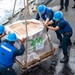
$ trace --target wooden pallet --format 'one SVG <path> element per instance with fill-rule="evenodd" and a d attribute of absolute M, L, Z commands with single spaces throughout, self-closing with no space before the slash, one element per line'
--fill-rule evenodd
<path fill-rule="evenodd" d="M 33 67 L 37 65 L 41 62 L 48 59 L 50 57 L 55 53 L 56 49 L 54 47 L 53 49 L 41 55 L 40 54 L 40 59 L 39 60 L 35 59 L 31 61 L 27 62 L 27 67 L 25 63 L 24 65 L 21 63 L 16 59 L 16 63 L 18 63 L 22 69 L 27 69 Z"/>

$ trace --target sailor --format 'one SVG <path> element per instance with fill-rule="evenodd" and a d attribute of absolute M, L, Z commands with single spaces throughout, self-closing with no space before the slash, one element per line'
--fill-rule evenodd
<path fill-rule="evenodd" d="M 1 38 L 6 35 L 5 28 L 3 25 L 0 25 L 0 44 L 1 42 Z"/>
<path fill-rule="evenodd" d="M 45 5 L 40 5 L 38 6 L 38 12 L 36 16 L 36 18 L 38 20 L 40 19 L 40 15 L 41 15 L 42 18 L 47 23 L 48 21 L 53 19 L 53 16 L 54 16 L 54 11 L 52 9 L 45 6 Z M 39 14 L 41 14 L 39 15 Z"/>
<path fill-rule="evenodd" d="M 39 5 L 38 7 L 38 11 L 36 15 L 36 18 L 35 19 L 39 20 L 41 16 L 43 20 L 44 25 L 45 24 L 49 23 L 47 22 L 51 20 L 52 20 L 54 15 L 54 11 L 50 8 L 49 8 L 44 5 Z M 56 34 L 58 39 L 59 39 L 60 43 L 59 48 L 61 48 L 61 45 L 62 37 L 59 30 L 55 31 Z M 54 27 L 57 25 L 54 23 L 52 24 L 50 25 Z M 48 27 L 47 30 L 48 32 Z"/>
<path fill-rule="evenodd" d="M 25 39 L 20 40 L 21 44 L 21 45 L 20 49 L 17 49 L 14 45 L 14 43 L 18 40 L 16 34 L 15 33 L 11 33 L 7 35 L 6 40 L 7 41 L 2 42 L 0 45 L 0 75 L 17 75 L 15 71 L 12 67 L 15 61 L 16 56 L 22 55 L 24 53 L 25 49 L 24 45 Z"/>
<path fill-rule="evenodd" d="M 62 63 L 64 63 L 69 61 L 68 53 L 67 49 L 69 44 L 71 44 L 71 40 L 70 39 L 72 35 L 72 29 L 69 23 L 64 19 L 63 14 L 62 12 L 58 11 L 56 12 L 55 13 L 53 19 L 54 20 L 49 21 L 45 26 L 51 30 L 55 31 L 59 30 L 63 36 L 62 38 L 62 42 L 61 46 L 63 51 L 63 54 L 64 56 L 62 60 L 59 61 Z M 57 24 L 57 26 L 55 27 L 48 26 L 48 25 L 53 23 L 56 22 Z"/>

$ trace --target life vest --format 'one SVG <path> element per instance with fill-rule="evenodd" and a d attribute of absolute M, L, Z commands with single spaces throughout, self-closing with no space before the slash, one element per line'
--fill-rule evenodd
<path fill-rule="evenodd" d="M 40 16 L 42 17 L 44 21 L 47 19 L 47 15 L 50 11 L 52 14 L 50 17 L 50 20 L 52 20 L 54 15 L 54 11 L 52 9 L 46 8 L 45 13 Z"/>
<path fill-rule="evenodd" d="M 14 62 L 15 57 L 14 59 L 13 57 L 13 54 L 16 49 L 17 48 L 13 47 L 15 46 L 9 43 L 4 42 L 0 44 L 0 67 L 4 68 L 8 67 L 12 67 Z M 4 67 L 4 65 L 5 65 L 5 66 Z"/>

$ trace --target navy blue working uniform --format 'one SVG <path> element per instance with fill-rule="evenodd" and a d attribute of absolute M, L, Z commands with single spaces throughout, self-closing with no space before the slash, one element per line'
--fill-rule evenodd
<path fill-rule="evenodd" d="M 6 41 L 4 43 L 3 41 L 0 45 L 0 74 L 3 75 L 11 75 L 9 74 L 14 75 L 18 75 L 16 73 L 12 68 L 13 65 L 15 61 L 15 57 L 23 54 L 25 50 L 24 44 L 21 44 L 21 48 L 18 50 L 19 49 L 15 48 L 15 46 Z M 8 69 L 9 67 L 9 71 Z"/>
<path fill-rule="evenodd" d="M 43 14 L 41 14 L 42 19 L 43 19 L 45 22 L 48 17 L 49 19 L 49 21 L 53 19 L 54 13 L 55 12 L 51 9 L 46 7 L 45 13 Z M 62 40 L 62 37 L 59 30 L 55 31 L 58 39 L 59 39 L 61 43 Z M 36 17 L 35 19 L 39 20 L 40 19 L 39 12 L 38 14 L 37 12 Z M 56 27 L 57 24 L 53 23 L 52 26 L 55 27 Z M 47 30 L 48 32 L 48 27 Z"/>
<path fill-rule="evenodd" d="M 52 20 L 54 15 L 54 11 L 53 10 L 46 7 L 45 13 L 43 14 L 41 14 L 42 19 L 43 19 L 45 22 L 48 17 L 50 21 L 51 20 Z M 40 19 L 39 12 L 38 14 L 37 12 L 36 17 L 35 19 L 39 20 Z"/>
<path fill-rule="evenodd" d="M 68 50 L 67 52 L 68 46 L 68 45 L 71 46 L 72 44 L 70 39 L 72 35 L 72 29 L 70 25 L 63 17 L 63 13 L 61 11 L 57 11 L 57 13 L 56 11 L 53 18 L 54 19 L 47 23 L 50 24 L 51 24 L 55 22 L 57 25 L 56 27 L 49 27 L 47 24 L 46 27 L 54 31 L 59 30 L 62 36 L 62 40 L 61 45 L 63 52 L 64 57 L 62 58 L 64 59 L 60 60 L 61 63 L 65 63 L 69 61 Z"/>
<path fill-rule="evenodd" d="M 64 56 L 67 56 L 67 52 L 68 44 L 72 41 L 70 39 L 72 35 L 72 29 L 68 22 L 66 20 L 62 19 L 58 22 L 59 31 L 60 29 L 61 34 L 63 34 L 62 43 L 62 47 Z"/>

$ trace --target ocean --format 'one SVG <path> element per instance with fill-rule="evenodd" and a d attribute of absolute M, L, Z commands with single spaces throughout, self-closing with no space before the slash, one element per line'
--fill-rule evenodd
<path fill-rule="evenodd" d="M 12 16 L 14 5 L 15 0 L 0 0 L 0 24 L 6 23 L 5 22 L 9 19 L 8 18 Z M 24 2 L 23 1 L 25 0 L 16 0 L 15 12 L 13 13 L 16 13 L 20 11 L 24 6 Z"/>

